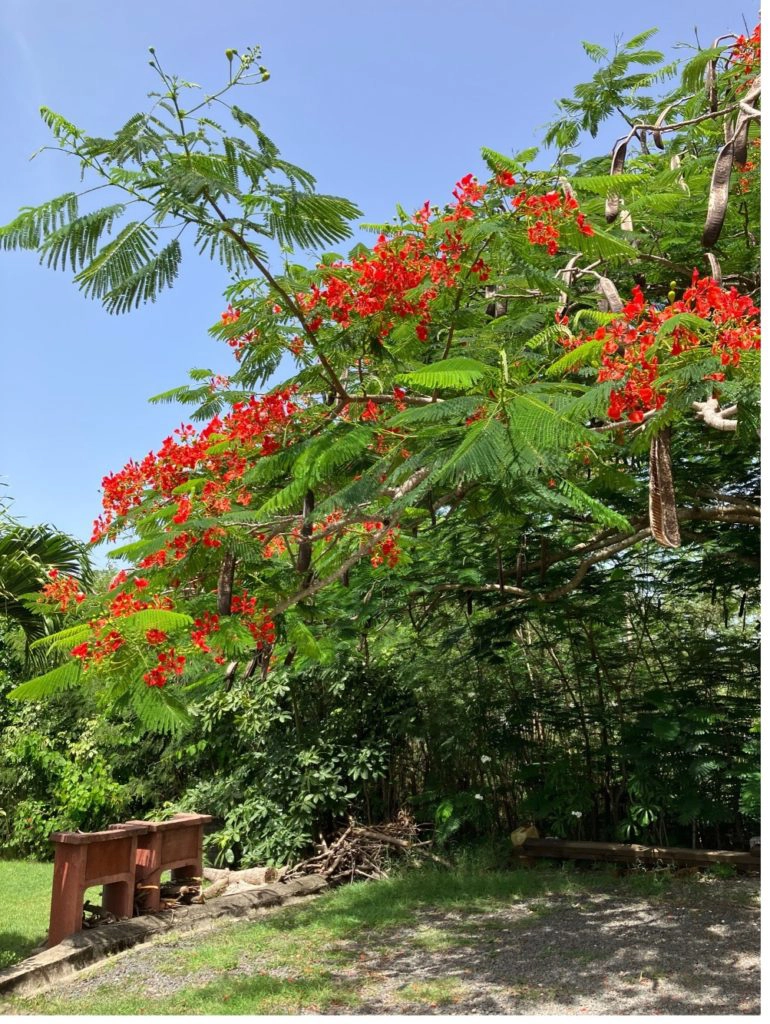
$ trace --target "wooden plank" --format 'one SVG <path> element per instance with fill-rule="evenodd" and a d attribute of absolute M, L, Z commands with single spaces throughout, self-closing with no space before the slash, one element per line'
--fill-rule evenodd
<path fill-rule="evenodd" d="M 515 848 L 515 852 L 524 857 L 550 857 L 558 859 L 585 859 L 609 861 L 654 863 L 659 861 L 687 865 L 706 865 L 719 863 L 760 869 L 760 858 L 750 852 L 695 850 L 684 848 L 644 846 L 645 845 L 602 842 L 587 842 L 544 838 L 546 839 L 527 839 L 522 846 Z"/>

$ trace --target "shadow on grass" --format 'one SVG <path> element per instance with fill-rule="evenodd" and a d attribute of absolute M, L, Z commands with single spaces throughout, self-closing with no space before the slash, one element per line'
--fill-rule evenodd
<path fill-rule="evenodd" d="M 39 945 L 45 938 L 45 931 L 36 937 L 16 931 L 0 931 L 0 970 L 15 965 L 31 955 L 33 949 Z"/>
<path fill-rule="evenodd" d="M 380 881 L 375 885 L 365 882 L 344 886 L 310 905 L 288 909 L 262 923 L 267 927 L 283 932 L 295 929 L 318 928 L 339 938 L 349 938 L 361 931 L 390 927 L 412 922 L 415 910 L 422 908 L 452 910 L 466 914 L 481 913 L 494 907 L 540 896 L 586 890 L 610 881 L 617 885 L 608 872 L 597 873 L 594 877 L 567 869 L 561 870 L 546 866 L 533 869 L 522 868 L 506 871 L 472 872 L 425 868 Z"/>

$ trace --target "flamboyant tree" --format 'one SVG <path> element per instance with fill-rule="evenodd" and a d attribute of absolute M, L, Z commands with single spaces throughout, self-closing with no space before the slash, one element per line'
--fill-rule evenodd
<path fill-rule="evenodd" d="M 320 657 L 313 612 L 320 591 L 345 586 L 356 571 L 401 572 L 406 592 L 430 600 L 479 594 L 522 605 L 556 602 L 580 586 L 593 567 L 647 540 L 671 548 L 703 542 L 703 525 L 757 526 L 759 514 L 755 492 L 759 328 L 758 295 L 759 29 L 751 37 L 722 38 L 684 65 L 675 88 L 661 97 L 655 90 L 675 72 L 641 34 L 611 55 L 598 46 L 585 46 L 602 69 L 566 100 L 545 141 L 557 150 L 552 166 L 535 170 L 536 150 L 509 156 L 484 149 L 490 178 L 460 177 L 448 200 L 374 227 L 378 241 L 343 254 L 328 251 L 314 268 L 292 260 L 293 251 L 342 242 L 359 211 L 343 198 L 316 194 L 312 175 L 283 160 L 254 117 L 228 99 L 233 89 L 268 78 L 257 51 L 229 52 L 230 76 L 222 89 L 195 104 L 187 84 L 151 62 L 163 83 L 150 112 L 135 115 L 109 139 L 92 137 L 48 109 L 42 113 L 60 148 L 78 158 L 82 172 L 116 194 L 114 203 L 84 212 L 72 191 L 21 214 L 0 231 L 3 247 L 35 249 L 51 267 L 70 267 L 81 290 L 118 314 L 154 297 L 177 277 L 185 237 L 236 277 L 213 335 L 233 350 L 233 373 L 193 370 L 191 384 L 155 397 L 189 404 L 196 425 L 184 424 L 150 454 L 105 477 L 94 542 L 124 540 L 115 552 L 129 561 L 104 594 L 79 603 L 75 623 L 46 644 L 63 662 L 15 692 L 32 698 L 91 680 L 113 700 L 130 703 L 146 724 L 169 731 L 185 720 L 184 702 L 225 679 L 268 672 L 273 661 Z M 491 554 L 484 564 L 424 565 L 437 539 L 458 522 L 482 532 Z M 617 113 L 629 127 L 610 155 L 581 161 L 573 151 L 581 135 Z M 57 576 L 44 595 L 52 606 L 67 608 L 75 596 Z M 293 374 L 264 391 L 287 356 L 294 361 Z M 215 101 L 235 122 L 227 130 L 209 117 Z M 159 228 L 176 228 L 174 240 L 159 247 Z M 269 256 L 276 244 L 284 251 L 280 268 Z"/>

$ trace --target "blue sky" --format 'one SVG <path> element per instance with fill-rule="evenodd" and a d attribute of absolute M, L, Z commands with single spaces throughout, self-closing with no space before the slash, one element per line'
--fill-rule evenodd
<path fill-rule="evenodd" d="M 165 68 L 210 88 L 226 79 L 225 48 L 261 44 L 271 82 L 241 94 L 238 102 L 257 116 L 286 158 L 315 173 L 320 190 L 352 198 L 371 222 L 388 219 L 397 201 L 407 208 L 447 200 L 456 179 L 469 171 L 482 174 L 481 145 L 511 153 L 538 143 L 542 126 L 554 115 L 554 101 L 594 72 L 579 40 L 612 46 L 615 36 L 628 38 L 652 26 L 661 30 L 651 44 L 676 57 L 676 42 L 694 42 L 695 25 L 702 43 L 756 21 L 755 5 L 729 5 L 713 0 L 649 0 L 639 5 L 506 2 L 502 0 L 357 0 L 275 2 L 223 0 L 4 0 L 0 6 L 4 172 L 0 188 L 0 224 L 11 220 L 18 209 L 77 187 L 78 167 L 63 155 L 48 151 L 29 161 L 30 154 L 49 140 L 37 108 L 47 104 L 92 134 L 107 134 L 144 106 L 145 93 L 156 86 L 146 47 L 154 44 Z M 227 274 L 207 261 L 187 252 L 178 284 L 155 303 L 118 318 L 81 296 L 68 274 L 41 267 L 33 253 L 0 253 L 0 295 L 2 302 L 0 444 L 0 493 L 13 497 L 12 513 L 27 523 L 48 522 L 85 539 L 100 508 L 101 476 L 154 448 L 182 419 L 181 408 L 147 405 L 146 397 L 184 382 L 189 366 L 210 366 L 216 373 L 230 370 L 225 347 L 209 339 L 206 328 L 219 317 Z"/>

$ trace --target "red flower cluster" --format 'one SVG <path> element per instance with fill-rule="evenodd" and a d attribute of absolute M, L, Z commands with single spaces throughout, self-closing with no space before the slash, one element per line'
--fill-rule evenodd
<path fill-rule="evenodd" d="M 84 642 L 72 649 L 70 653 L 75 657 L 81 660 L 83 669 L 88 669 L 92 663 L 98 663 L 109 657 L 123 646 L 125 639 L 118 631 L 111 629 L 96 636 L 92 642 Z"/>
<path fill-rule="evenodd" d="M 177 655 L 173 647 L 168 650 L 158 652 L 156 666 L 142 676 L 147 686 L 164 687 L 170 675 L 182 676 L 187 659 L 182 655 Z"/>
<path fill-rule="evenodd" d="M 132 460 L 118 473 L 107 476 L 102 480 L 104 513 L 94 524 L 93 542 L 109 534 L 115 520 L 140 504 L 148 491 L 158 492 L 160 502 L 173 500 L 177 503 L 173 522 L 180 526 L 193 512 L 193 499 L 187 494 L 172 498 L 172 492 L 197 472 L 205 471 L 213 477 L 204 487 L 201 498 L 202 510 L 207 515 L 229 510 L 229 498 L 223 493 L 227 484 L 239 481 L 254 458 L 271 454 L 280 448 L 287 428 L 292 424 L 299 407 L 291 400 L 296 390 L 292 388 L 257 399 L 252 396 L 248 402 L 236 403 L 222 420 L 216 415 L 199 433 L 190 425 L 183 425 L 164 441 L 157 455 L 151 452 L 139 464 Z M 143 565 L 163 565 L 166 555 L 157 552 L 143 560 Z M 190 543 L 195 543 L 198 537 L 180 545 L 171 541 L 169 547 L 175 547 L 177 557 L 182 557 Z M 212 452 L 212 448 L 222 442 L 231 442 L 225 451 Z M 215 534 L 208 533 L 207 546 L 214 546 Z"/>
<path fill-rule="evenodd" d="M 328 276 L 323 287 L 314 284 L 309 293 L 296 295 L 296 299 L 304 313 L 317 313 L 307 327 L 315 332 L 327 317 L 344 328 L 349 326 L 353 315 L 363 318 L 379 317 L 378 333 L 382 339 L 389 334 L 397 320 L 417 316 L 416 335 L 422 341 L 427 340 L 431 317 L 430 304 L 437 297 L 439 287 L 452 288 L 462 268 L 458 261 L 467 249 L 459 231 L 447 228 L 437 253 L 431 252 L 426 238 L 400 235 L 392 240 L 381 234 L 371 253 L 357 257 L 349 264 L 340 262 L 327 269 Z M 479 210 L 473 204 L 481 200 L 487 188 L 468 173 L 457 183 L 453 193 L 455 203 L 441 221 L 451 223 L 472 219 Z M 426 202 L 413 218 L 426 235 L 431 215 L 430 203 Z M 490 271 L 482 260 L 477 260 L 470 270 L 485 281 Z M 411 293 L 422 287 L 418 296 Z"/>
<path fill-rule="evenodd" d="M 380 417 L 380 411 L 378 405 L 369 399 L 366 404 L 361 416 L 361 420 L 374 422 Z"/>
<path fill-rule="evenodd" d="M 207 641 L 211 633 L 219 631 L 220 627 L 219 622 L 219 615 L 205 612 L 202 617 L 195 619 L 195 627 L 190 634 L 192 642 L 204 653 L 211 653 L 212 648 Z"/>
<path fill-rule="evenodd" d="M 609 419 L 620 420 L 625 414 L 631 423 L 641 423 L 646 412 L 661 408 L 665 402 L 665 396 L 659 386 L 659 357 L 650 353 L 662 324 L 677 314 L 690 313 L 710 322 L 716 328 L 710 349 L 714 355 L 718 355 L 723 366 L 738 366 L 743 352 L 760 347 L 759 311 L 750 298 L 739 294 L 735 288 L 725 290 L 708 277 L 702 278 L 694 269 L 691 285 L 678 300 L 659 310 L 646 303 L 640 287 L 635 286 L 622 314 L 607 327 L 599 327 L 591 338 L 566 339 L 565 346 L 570 348 L 587 340 L 603 340 L 602 362 L 597 381 L 617 381 L 620 386 L 611 392 L 608 413 Z M 673 357 L 701 345 L 701 336 L 680 324 L 668 336 L 670 343 L 669 355 Z M 724 373 L 708 373 L 703 379 L 723 380 Z"/>
<path fill-rule="evenodd" d="M 250 596 L 244 590 L 241 595 L 234 595 L 231 604 L 231 614 L 239 615 L 254 639 L 257 649 L 261 650 L 266 646 L 272 646 L 275 642 L 275 625 L 270 616 L 268 608 L 264 606 L 258 613 L 256 598 Z"/>
<path fill-rule="evenodd" d="M 555 190 L 541 195 L 530 195 L 524 190 L 513 199 L 513 206 L 522 212 L 530 223 L 527 229 L 528 239 L 531 244 L 545 246 L 549 255 L 555 255 L 558 251 L 560 234 L 559 225 L 574 219 L 579 231 L 586 236 L 594 235 L 594 230 L 579 210 L 578 203 L 572 196 Z"/>
<path fill-rule="evenodd" d="M 485 405 L 481 405 L 475 412 L 466 418 L 465 422 L 466 426 L 470 426 L 471 424 L 484 418 L 487 414 L 487 410 Z"/>
<path fill-rule="evenodd" d="M 375 550 L 371 557 L 371 565 L 376 568 L 386 562 L 389 567 L 393 568 L 398 564 L 401 554 L 401 550 L 397 545 L 398 530 L 388 530 L 385 537 Z"/>
<path fill-rule="evenodd" d="M 516 184 L 516 180 L 512 173 L 506 170 L 497 174 L 496 179 L 497 183 L 503 187 L 508 188 L 514 187 Z"/>
<path fill-rule="evenodd" d="M 49 603 L 58 602 L 60 612 L 66 612 L 72 603 L 79 604 L 84 600 L 86 595 L 80 590 L 78 582 L 72 577 L 61 573 L 57 569 L 53 569 L 48 572 L 48 576 L 51 582 L 43 586 L 37 599 L 38 603 Z"/>
<path fill-rule="evenodd" d="M 733 65 L 741 65 L 744 73 L 748 76 L 752 75 L 758 68 L 761 60 L 761 25 L 757 24 L 748 38 L 743 35 L 739 35 L 730 53 L 729 63 Z"/>
<path fill-rule="evenodd" d="M 457 184 L 452 194 L 456 201 L 451 212 L 442 219 L 446 221 L 455 221 L 472 219 L 477 211 L 473 208 L 472 204 L 479 202 L 483 197 L 487 189 L 486 185 L 480 184 L 472 174 L 466 174 Z"/>

